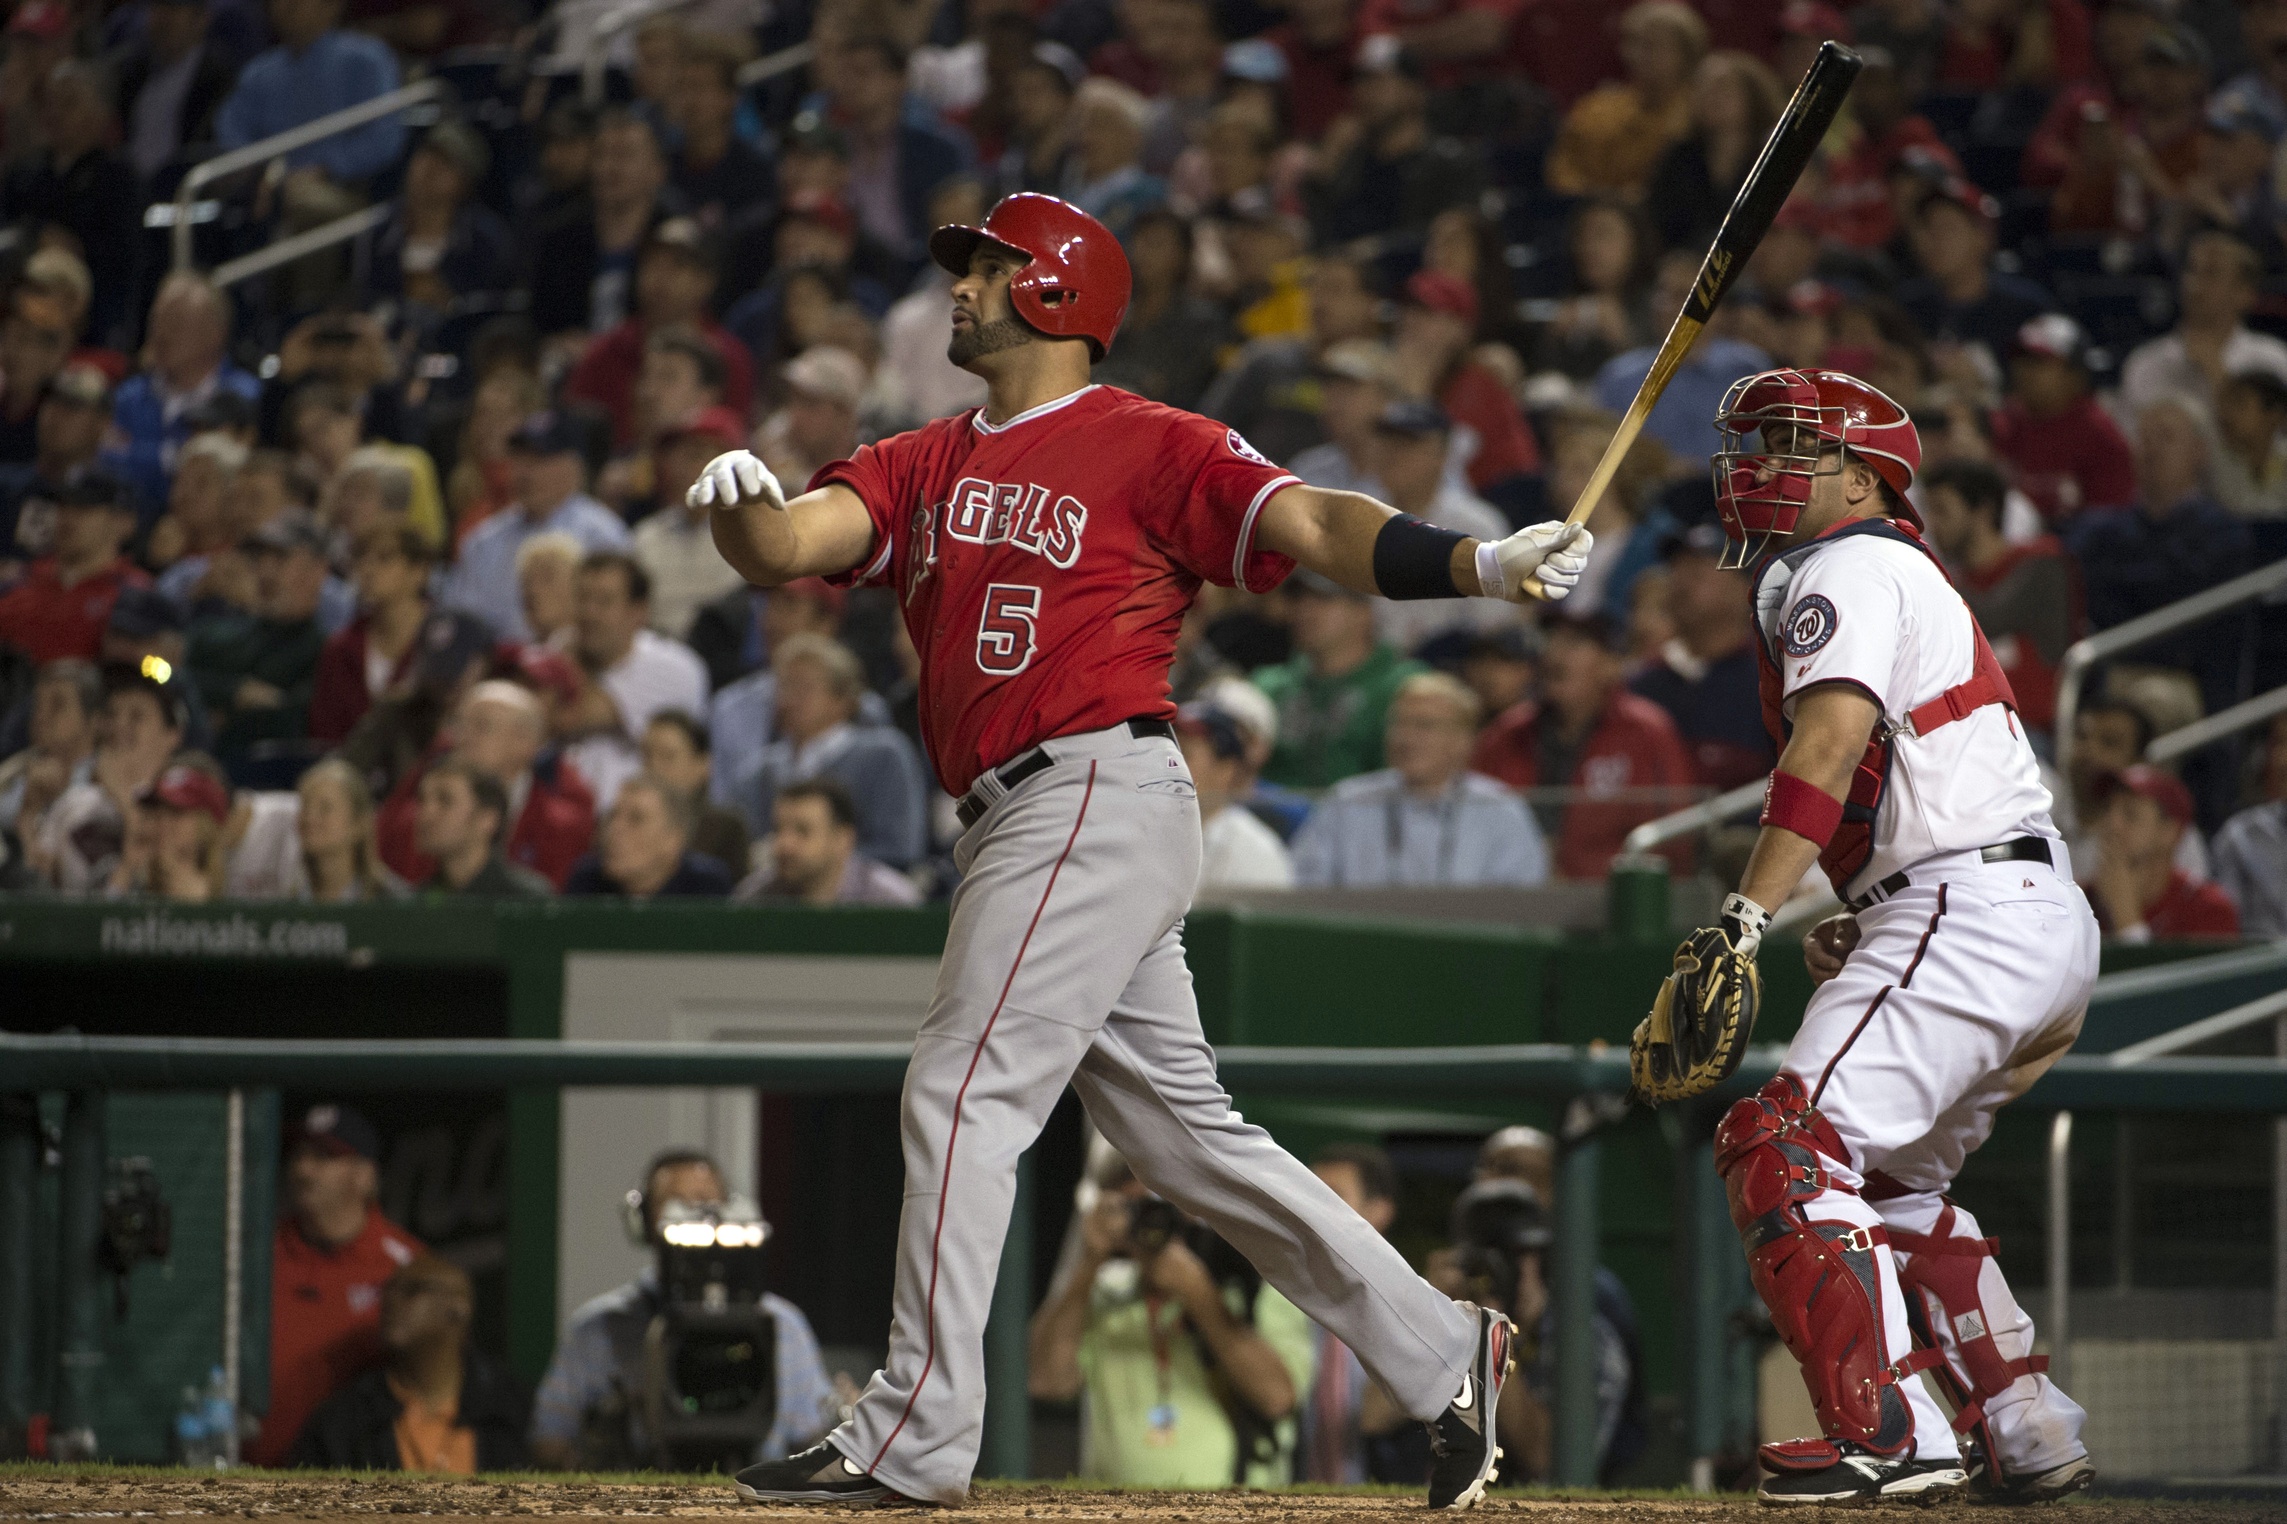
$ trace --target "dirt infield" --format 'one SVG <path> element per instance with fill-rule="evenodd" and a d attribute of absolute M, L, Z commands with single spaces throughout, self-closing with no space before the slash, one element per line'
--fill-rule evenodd
<path fill-rule="evenodd" d="M 724 1483 L 712 1480 L 604 1481 L 509 1478 L 453 1481 L 387 1475 L 359 1476 L 99 1470 L 76 1472 L 27 1467 L 0 1469 L 0 1519 L 217 1518 L 343 1521 L 403 1513 L 452 1522 L 530 1516 L 782 1519 L 861 1510 L 763 1509 L 740 1505 Z M 1416 1498 L 1358 1493 L 1176 1493 L 1095 1491 L 1068 1485 L 995 1485 L 979 1487 L 958 1517 L 983 1520 L 1151 1520 L 1158 1524 L 1343 1524 L 1417 1517 L 1423 1510 Z M 1640 1518 L 1672 1524 L 1753 1519 L 1758 1513 L 1747 1497 L 1495 1495 L 1476 1515 L 1514 1516 L 1517 1524 L 1611 1524 Z M 2277 1502 L 2206 1503 L 2113 1500 L 2071 1502 L 2071 1515 L 2034 1514 L 2058 1524 L 2076 1516 L 2089 1524 L 2252 1524 L 2287 1514 Z M 1968 1506 L 1944 1512 L 1963 1518 Z"/>

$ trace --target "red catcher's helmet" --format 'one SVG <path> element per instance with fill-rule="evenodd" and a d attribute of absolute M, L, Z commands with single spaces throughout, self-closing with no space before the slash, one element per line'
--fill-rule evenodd
<path fill-rule="evenodd" d="M 1022 192 L 1004 198 L 994 206 L 981 227 L 952 224 L 937 228 L 928 245 L 934 262 L 958 277 L 969 274 L 969 260 L 980 242 L 994 242 L 1027 257 L 1029 262 L 1010 279 L 1010 300 L 1019 318 L 1033 328 L 1052 337 L 1087 339 L 1097 360 L 1107 351 L 1130 303 L 1132 280 L 1128 259 L 1116 238 L 1100 222 L 1069 203 L 1045 194 Z"/>
<path fill-rule="evenodd" d="M 1734 566 L 1754 561 L 1770 537 L 1791 534 L 1811 496 L 1814 477 L 1840 471 L 1845 450 L 1874 470 L 1904 504 L 1922 457 L 1918 434 L 1906 410 L 1874 386 L 1839 371 L 1774 369 L 1735 382 L 1720 405 L 1715 422 L 1723 441 L 1712 462 L 1717 509 L 1727 535 L 1739 549 Z M 1918 526 L 1920 521 L 1909 505 L 1904 514 Z"/>

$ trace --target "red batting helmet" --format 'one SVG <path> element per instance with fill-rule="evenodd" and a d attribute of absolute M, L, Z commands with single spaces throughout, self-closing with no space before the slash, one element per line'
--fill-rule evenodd
<path fill-rule="evenodd" d="M 1130 303 L 1132 277 L 1126 256 L 1118 241 L 1103 224 L 1069 203 L 1045 194 L 1025 192 L 1007 196 L 994 206 L 981 227 L 952 224 L 937 228 L 928 245 L 935 262 L 958 277 L 968 275 L 970 258 L 980 242 L 996 243 L 1027 257 L 1028 263 L 1010 279 L 1010 300 L 1020 320 L 1049 336 L 1086 338 L 1098 360 L 1107 351 Z"/>
<path fill-rule="evenodd" d="M 1918 434 L 1906 410 L 1874 386 L 1840 371 L 1775 368 L 1735 382 L 1721 403 L 1715 422 L 1723 441 L 1712 462 L 1719 516 L 1739 555 L 1725 564 L 1744 565 L 1757 557 L 1770 537 L 1791 534 L 1811 496 L 1814 476 L 1840 471 L 1844 451 L 1862 460 L 1891 488 L 1902 506 L 1922 458 Z M 1750 448 L 1750 437 L 1759 434 L 1760 448 Z M 1919 525 L 1910 505 L 1904 515 Z"/>

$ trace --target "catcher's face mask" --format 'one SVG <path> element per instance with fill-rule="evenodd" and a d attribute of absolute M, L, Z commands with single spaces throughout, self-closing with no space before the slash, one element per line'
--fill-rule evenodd
<path fill-rule="evenodd" d="M 1728 543 L 1718 565 L 1736 570 L 1758 560 L 1772 540 L 1792 533 L 1812 496 L 1817 475 L 1839 473 L 1844 453 L 1822 440 L 1819 398 L 1815 386 L 1798 372 L 1780 371 L 1744 379 L 1729 391 L 1715 419 L 1722 443 L 1711 461 L 1718 512 Z"/>

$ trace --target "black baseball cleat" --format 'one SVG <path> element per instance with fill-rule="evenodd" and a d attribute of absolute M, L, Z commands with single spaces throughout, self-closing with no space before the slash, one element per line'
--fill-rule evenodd
<path fill-rule="evenodd" d="M 861 1470 L 829 1442 L 823 1441 L 783 1460 L 759 1463 L 735 1474 L 734 1488 L 743 1501 L 754 1503 L 807 1503 L 892 1506 L 915 1503 Z"/>
<path fill-rule="evenodd" d="M 2062 1463 L 2036 1472 L 2004 1472 L 1998 1483 L 1982 1459 L 1971 1461 L 1967 1478 L 1975 1500 L 1987 1504 L 2024 1505 L 2054 1502 L 2090 1487 L 2097 1472 L 2086 1453 Z"/>
<path fill-rule="evenodd" d="M 1758 1490 L 1758 1501 L 1766 1506 L 1867 1506 L 1880 1503 L 1930 1506 L 1959 1499 L 1967 1490 L 1967 1477 L 1959 1459 L 1921 1461 L 1909 1454 L 1884 1456 L 1847 1439 L 1814 1438 L 1762 1445 L 1758 1456 L 1768 1475 Z"/>
<path fill-rule="evenodd" d="M 1466 1509 L 1477 1503 L 1497 1476 L 1496 1463 L 1501 1457 L 1494 1420 L 1502 1390 L 1513 1368 L 1513 1326 L 1505 1316 L 1463 1303 L 1480 1320 L 1477 1348 L 1458 1395 L 1439 1418 L 1427 1424 L 1435 1457 L 1426 1502 L 1433 1509 Z"/>

